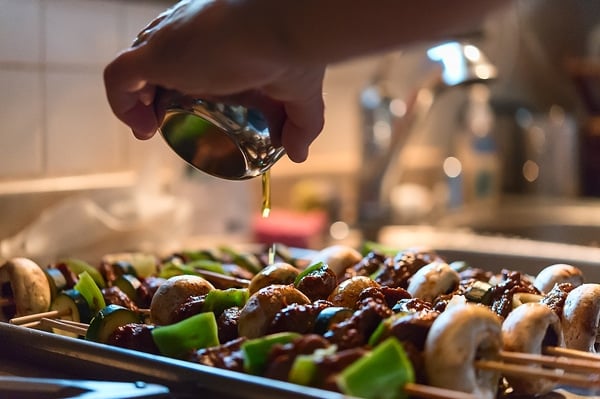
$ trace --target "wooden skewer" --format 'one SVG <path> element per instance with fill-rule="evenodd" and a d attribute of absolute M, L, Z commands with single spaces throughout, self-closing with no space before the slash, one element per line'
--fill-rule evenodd
<path fill-rule="evenodd" d="M 515 352 L 501 351 L 500 354 L 502 360 L 516 363 L 525 364 L 536 363 L 545 366 L 556 368 L 589 372 L 594 373 L 600 373 L 600 362 L 587 360 L 588 359 L 569 358 L 558 356 L 553 356 L 525 353 L 519 353 Z"/>
<path fill-rule="evenodd" d="M 61 312 L 56 310 L 44 312 L 23 316 L 19 317 L 10 319 L 9 323 L 17 325 L 20 325 L 32 322 L 41 320 L 43 318 L 58 318 L 62 316 L 67 316 L 70 312 L 67 310 Z"/>
<path fill-rule="evenodd" d="M 53 319 L 47 318 L 42 318 L 40 321 L 42 325 L 53 328 L 76 334 L 83 336 L 85 336 L 87 332 L 87 328 L 83 328 L 78 326 L 66 323 L 60 320 Z"/>
<path fill-rule="evenodd" d="M 229 276 L 223 274 L 200 269 L 196 269 L 197 274 L 209 281 L 216 283 L 228 288 L 238 287 L 245 288 L 249 286 L 250 280 Z"/>
<path fill-rule="evenodd" d="M 600 354 L 571 349 L 552 346 L 548 346 L 543 348 L 543 352 L 549 355 L 569 357 L 572 358 L 589 360 L 594 361 L 600 361 Z"/>
<path fill-rule="evenodd" d="M 89 327 L 89 324 L 85 323 L 77 322 L 72 320 L 64 319 L 58 319 L 61 323 L 70 325 L 86 329 Z"/>
<path fill-rule="evenodd" d="M 40 327 L 41 323 L 41 321 L 39 320 L 31 322 L 18 325 L 25 328 L 35 328 Z"/>
<path fill-rule="evenodd" d="M 536 378 L 546 378 L 557 383 L 575 387 L 588 388 L 597 388 L 600 384 L 600 374 L 586 375 L 566 372 L 561 369 L 546 369 L 517 364 L 511 364 L 498 361 L 486 360 L 474 362 L 476 367 L 482 369 L 498 371 L 505 375 L 509 375 L 524 376 Z"/>
<path fill-rule="evenodd" d="M 404 391 L 411 396 L 414 396 L 427 399 L 478 399 L 475 395 L 468 393 L 452 390 L 425 385 L 413 383 L 407 383 L 404 387 Z"/>

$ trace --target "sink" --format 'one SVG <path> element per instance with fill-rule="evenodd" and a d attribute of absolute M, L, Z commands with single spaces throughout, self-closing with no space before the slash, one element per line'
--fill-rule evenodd
<path fill-rule="evenodd" d="M 464 228 L 476 233 L 486 235 L 494 235 L 569 244 L 600 247 L 600 201 L 594 200 L 560 201 L 533 199 L 513 199 L 494 208 L 468 209 L 447 214 L 435 223 L 436 226 L 454 228 Z"/>

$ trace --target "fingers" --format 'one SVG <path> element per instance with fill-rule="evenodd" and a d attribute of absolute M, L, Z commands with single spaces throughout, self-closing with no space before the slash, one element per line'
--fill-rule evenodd
<path fill-rule="evenodd" d="M 309 147 L 323 129 L 324 123 L 324 103 L 321 94 L 311 98 L 310 100 L 302 102 L 290 102 L 284 104 L 286 119 L 283 126 L 281 141 L 289 158 L 293 161 L 298 163 L 303 162 L 307 159 Z"/>
<path fill-rule="evenodd" d="M 142 139 L 147 139 L 153 136 L 158 127 L 158 120 L 154 108 L 154 101 L 156 93 L 156 89 L 154 85 L 148 83 L 139 73 L 137 66 L 139 62 L 139 50 L 131 50 L 122 54 L 106 67 L 104 74 L 104 80 L 108 102 L 113 112 L 119 119 L 130 127 L 137 138 Z"/>

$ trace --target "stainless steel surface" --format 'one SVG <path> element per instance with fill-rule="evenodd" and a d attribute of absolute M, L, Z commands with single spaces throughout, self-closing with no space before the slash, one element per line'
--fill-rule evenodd
<path fill-rule="evenodd" d="M 59 372 L 73 379 L 88 379 L 121 382 L 141 381 L 168 387 L 175 398 L 263 399 L 274 398 L 299 399 L 343 399 L 348 397 L 338 393 L 307 387 L 246 374 L 209 367 L 198 364 L 105 345 L 4 323 L 0 323 L 0 340 L 3 350 L 3 364 L 14 362 L 21 363 L 26 362 L 29 368 L 37 370 L 38 376 L 46 372 L 55 375 Z"/>
<path fill-rule="evenodd" d="M 14 377 L 0 376 L 0 396 L 7 398 L 29 398 L 33 399 L 42 397 L 48 399 L 129 399 L 138 398 L 142 399 L 161 398 L 169 398 L 169 389 L 162 386 L 140 382 L 134 382 L 130 383 L 86 380 L 76 380 L 41 378 Z"/>
<path fill-rule="evenodd" d="M 495 208 L 466 209 L 448 214 L 437 221 L 437 225 L 446 228 L 466 228 L 475 233 L 520 238 L 566 244 L 593 246 L 600 247 L 600 201 L 594 200 L 580 200 L 540 199 L 523 197 L 505 201 Z"/>
<path fill-rule="evenodd" d="M 358 224 L 368 238 L 374 238 L 378 229 L 391 218 L 391 207 L 390 198 L 392 189 L 402 172 L 398 167 L 397 160 L 404 147 L 414 134 L 418 134 L 419 128 L 425 121 L 438 97 L 452 87 L 475 83 L 482 83 L 496 78 L 497 73 L 496 68 L 492 65 L 479 48 L 469 43 L 459 42 L 449 42 L 431 48 L 426 52 L 431 61 L 440 62 L 441 68 L 436 70 L 417 91 L 414 99 L 405 101 L 407 110 L 403 115 L 396 112 L 393 105 L 395 98 L 386 88 L 385 83 L 392 59 L 387 59 L 375 76 L 372 83 L 363 93 L 361 100 L 364 127 L 363 132 L 362 152 L 363 166 L 360 172 L 358 194 Z"/>
<path fill-rule="evenodd" d="M 174 102 L 167 105 L 165 117 L 160 130 L 168 145 L 184 160 L 194 167 L 216 177 L 233 180 L 241 180 L 259 176 L 269 169 L 274 163 L 284 155 L 284 149 L 272 145 L 267 122 L 258 111 L 235 106 L 184 97 L 180 97 Z"/>
<path fill-rule="evenodd" d="M 557 263 L 564 263 L 571 264 L 580 268 L 588 282 L 600 282 L 600 248 L 562 243 L 538 241 L 530 239 L 488 234 L 478 234 L 467 228 L 424 226 L 387 226 L 381 229 L 378 242 L 384 245 L 394 248 L 422 247 L 435 249 L 439 254 L 449 261 L 464 261 L 473 266 L 482 268 L 496 272 L 506 269 L 517 270 L 534 276 L 545 267 Z"/>

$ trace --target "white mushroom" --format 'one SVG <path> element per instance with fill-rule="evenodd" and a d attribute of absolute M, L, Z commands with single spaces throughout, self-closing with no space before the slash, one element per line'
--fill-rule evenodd
<path fill-rule="evenodd" d="M 330 269 L 339 277 L 343 276 L 347 268 L 352 267 L 362 260 L 363 257 L 361 253 L 352 247 L 345 245 L 338 244 L 336 245 L 330 246 L 318 252 L 311 260 L 310 265 L 320 262 L 327 264 Z"/>
<path fill-rule="evenodd" d="M 281 284 L 285 285 L 294 283 L 295 279 L 299 275 L 300 270 L 290 264 L 283 262 L 277 262 L 264 268 L 253 277 L 249 285 L 249 294 L 252 295 L 260 289 L 273 284 Z"/>
<path fill-rule="evenodd" d="M 586 283 L 572 290 L 567 296 L 563 310 L 562 321 L 565 344 L 567 348 L 595 353 L 598 352 L 597 344 L 598 335 L 600 331 L 600 284 Z"/>
<path fill-rule="evenodd" d="M 333 305 L 353 309 L 356 307 L 356 303 L 363 290 L 372 287 L 376 288 L 380 286 L 377 282 L 366 276 L 356 276 L 343 281 L 337 285 L 335 289 L 329 295 L 328 299 Z"/>
<path fill-rule="evenodd" d="M 285 307 L 293 303 L 306 304 L 310 303 L 310 299 L 291 285 L 282 285 L 274 284 L 263 288 L 251 295 L 243 308 L 241 309 L 238 321 L 238 331 L 239 335 L 249 338 L 256 338 L 266 334 L 273 319 L 278 312 Z"/>
<path fill-rule="evenodd" d="M 431 303 L 437 297 L 442 294 L 446 294 L 452 291 L 458 287 L 460 280 L 460 275 L 451 267 L 447 263 L 440 261 L 435 261 L 419 269 L 411 278 L 407 290 L 414 298 L 418 298 Z"/>
<path fill-rule="evenodd" d="M 467 303 L 462 305 L 458 304 L 447 309 L 438 316 L 433 323 L 427 336 L 424 352 L 426 373 L 429 384 L 437 387 L 470 393 L 480 399 L 495 399 L 500 375 L 497 371 L 487 370 L 478 370 L 475 365 L 475 360 L 497 360 L 502 345 L 501 322 L 500 318 L 487 307 L 477 304 Z"/>
<path fill-rule="evenodd" d="M 570 283 L 576 286 L 578 286 L 584 283 L 584 279 L 583 272 L 577 267 L 568 264 L 564 264 L 554 264 L 546 267 L 537 274 L 533 284 L 536 289 L 543 293 L 548 293 L 557 284 L 566 283 Z"/>
<path fill-rule="evenodd" d="M 564 340 L 559 316 L 546 305 L 540 303 L 530 302 L 516 308 L 507 316 L 502 325 L 503 347 L 506 351 L 541 355 L 545 346 L 564 346 Z M 550 379 L 542 378 L 535 378 L 513 375 L 507 375 L 507 380 L 516 393 L 535 395 L 548 393 L 557 386 L 556 382 Z M 540 367 L 540 364 L 530 364 L 529 367 Z"/>
<path fill-rule="evenodd" d="M 0 266 L 0 284 L 9 283 L 13 296 L 14 303 L 16 310 L 15 318 L 17 317 L 44 312 L 49 309 L 51 301 L 51 291 L 49 282 L 42 268 L 35 262 L 27 258 L 17 257 L 9 260 Z M 6 321 L 11 315 L 6 315 L 0 306 L 0 320 Z"/>
<path fill-rule="evenodd" d="M 150 307 L 150 318 L 153 323 L 159 325 L 165 325 L 175 323 L 174 311 L 190 297 L 204 295 L 215 288 L 209 281 L 201 277 L 193 275 L 179 275 L 170 278 L 159 287 L 153 296 Z"/>

